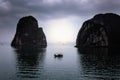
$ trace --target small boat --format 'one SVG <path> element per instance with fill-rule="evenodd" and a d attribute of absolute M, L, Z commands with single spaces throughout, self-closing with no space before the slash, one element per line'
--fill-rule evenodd
<path fill-rule="evenodd" d="M 58 54 L 54 54 L 55 59 L 56 57 L 60 57 L 59 58 L 63 57 L 63 54 L 59 53 Z"/>

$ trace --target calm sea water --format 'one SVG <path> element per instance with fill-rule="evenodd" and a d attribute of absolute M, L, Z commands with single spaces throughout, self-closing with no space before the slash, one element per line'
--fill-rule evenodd
<path fill-rule="evenodd" d="M 10 46 L 8 43 L 0 43 L 0 80 L 120 80 L 120 55 L 111 55 L 108 49 L 104 48 L 105 49 L 98 49 L 82 51 L 75 48 L 74 45 L 61 45 L 53 44 L 55 45 L 50 44 L 46 49 L 40 50 L 32 50 L 32 49 L 27 51 L 21 50 L 16 50 L 11 47 Z M 57 53 L 62 53 L 64 57 L 60 58 L 54 58 L 54 54 Z M 86 51 L 89 52 L 86 55 Z"/>

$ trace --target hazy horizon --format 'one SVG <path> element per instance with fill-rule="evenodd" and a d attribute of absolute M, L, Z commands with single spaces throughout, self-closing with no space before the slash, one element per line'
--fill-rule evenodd
<path fill-rule="evenodd" d="M 48 43 L 60 43 L 75 42 L 78 32 L 80 29 L 84 21 L 89 19 L 93 17 L 95 15 L 101 13 L 115 13 L 119 15 L 120 13 L 119 6 L 120 8 L 120 1 L 118 0 L 96 0 L 39 0 L 21 0 L 23 1 L 17 0 L 0 0 L 0 42 L 4 42 L 11 41 L 15 35 L 17 24 L 20 18 L 24 17 L 22 16 L 27 16 L 31 15 L 35 17 L 38 21 L 39 28 L 40 27 L 42 27 L 44 31 L 47 38 Z"/>

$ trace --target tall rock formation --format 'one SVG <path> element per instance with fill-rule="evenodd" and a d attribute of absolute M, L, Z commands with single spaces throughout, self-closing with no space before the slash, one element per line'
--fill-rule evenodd
<path fill-rule="evenodd" d="M 38 23 L 36 19 L 32 16 L 27 16 L 22 18 L 21 18 L 18 23 L 17 26 L 16 33 L 12 42 L 11 41 L 11 46 L 16 47 L 14 48 L 29 47 L 36 47 L 45 48 L 47 45 L 46 37 L 43 31 L 43 29 L 38 27 Z"/>
<path fill-rule="evenodd" d="M 120 16 L 116 14 L 111 13 L 108 13 L 104 14 L 98 14 L 96 15 L 91 19 L 84 22 L 78 34 L 76 41 L 76 47 L 79 47 L 77 48 L 82 47 L 118 47 L 120 44 Z"/>

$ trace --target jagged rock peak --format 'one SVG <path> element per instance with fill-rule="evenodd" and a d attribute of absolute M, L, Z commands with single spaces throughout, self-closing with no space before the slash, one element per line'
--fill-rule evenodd
<path fill-rule="evenodd" d="M 109 47 L 115 46 L 115 47 L 120 45 L 120 38 L 119 40 L 120 34 L 119 36 L 120 32 L 120 16 L 116 14 L 112 13 L 107 13 L 105 14 L 98 14 L 96 15 L 92 18 L 91 19 L 84 22 L 78 34 L 76 41 L 76 47 L 84 46 L 85 47 L 106 47 L 111 46 Z"/>
<path fill-rule="evenodd" d="M 31 30 L 33 29 L 37 29 L 38 27 L 38 23 L 36 19 L 32 16 L 24 16 L 26 17 L 22 17 L 19 21 L 17 25 L 17 29 L 22 29 L 29 28 L 27 29 L 32 28 Z"/>
<path fill-rule="evenodd" d="M 100 13 L 102 14 L 97 14 L 93 17 L 94 19 L 97 18 L 104 17 L 111 18 L 112 16 L 112 18 L 116 17 L 120 17 L 120 16 L 114 13 L 106 13 L 104 14 Z"/>
<path fill-rule="evenodd" d="M 43 29 L 38 27 L 38 23 L 36 19 L 32 16 L 25 16 L 27 17 L 22 17 L 18 22 L 15 36 L 12 42 L 11 41 L 11 46 L 19 48 L 20 47 L 27 47 L 25 46 L 32 47 L 46 47 L 47 45 L 46 37 L 43 31 Z"/>

